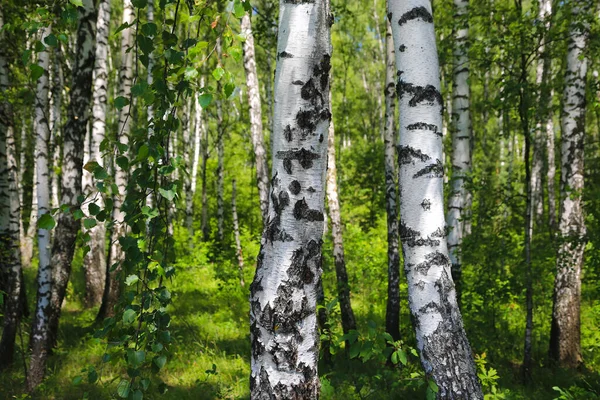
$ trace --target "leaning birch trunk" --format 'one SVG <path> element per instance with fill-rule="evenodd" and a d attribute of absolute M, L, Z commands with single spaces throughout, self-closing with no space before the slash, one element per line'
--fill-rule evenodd
<path fill-rule="evenodd" d="M 83 7 L 78 7 L 79 19 L 77 31 L 77 43 L 68 111 L 68 119 L 64 130 L 63 147 L 63 163 L 61 179 L 61 194 L 60 203 L 69 207 L 70 211 L 59 215 L 52 248 L 52 282 L 50 304 L 46 303 L 44 296 L 38 296 L 38 309 L 35 316 L 41 316 L 33 327 L 32 338 L 32 354 L 27 383 L 30 391 L 36 388 L 43 379 L 48 351 L 55 343 L 62 302 L 66 291 L 75 247 L 76 237 L 80 227 L 80 221 L 75 219 L 73 213 L 79 206 L 78 198 L 82 193 L 82 176 L 83 142 L 88 122 L 91 99 L 92 74 L 95 54 L 96 14 L 93 0 L 83 0 Z M 45 326 L 40 329 L 40 324 Z"/>
<path fill-rule="evenodd" d="M 262 239 L 255 278 L 251 286 L 250 312 L 252 353 L 251 360 L 251 397 L 255 399 L 318 399 L 320 385 L 317 369 L 319 346 L 316 311 L 317 299 L 317 287 L 321 273 L 321 246 L 322 240 L 328 129 L 331 118 L 329 107 L 329 76 L 331 51 L 329 26 L 330 18 L 329 2 L 325 0 L 310 2 L 292 2 L 281 0 L 277 48 L 278 58 L 275 80 L 275 107 L 273 129 L 273 159 L 269 213 Z"/>
<path fill-rule="evenodd" d="M 254 41 L 250 16 L 246 13 L 241 20 L 241 30 L 246 39 L 243 44 L 244 64 L 248 94 L 249 111 L 251 136 L 254 149 L 256 168 L 256 174 L 260 208 L 261 212 L 263 225 L 266 223 L 268 212 L 268 190 L 269 186 L 266 153 L 264 145 L 263 132 L 261 102 L 259 90 L 259 83 L 256 65 Z"/>
<path fill-rule="evenodd" d="M 124 252 L 119 242 L 120 238 L 125 236 L 127 232 L 124 213 L 121 209 L 125 195 L 128 177 L 128 172 L 117 166 L 115 170 L 115 183 L 119 192 L 113 197 L 113 206 L 112 219 L 114 223 L 111 233 L 109 255 L 105 277 L 105 283 L 102 304 L 96 319 L 100 320 L 114 315 L 114 309 L 118 301 L 120 293 L 120 282 L 118 278 L 121 270 L 121 263 L 125 257 Z M 122 62 L 119 72 L 119 96 L 130 99 L 133 76 L 133 51 L 128 51 L 133 45 L 134 36 L 132 27 L 121 31 L 121 56 Z M 118 120 L 117 141 L 128 146 L 131 120 L 130 114 L 131 104 L 128 104 L 119 111 Z M 123 23 L 132 24 L 134 19 L 134 9 L 130 0 L 124 0 Z"/>
<path fill-rule="evenodd" d="M 484 399 L 478 380 L 470 346 L 466 337 L 451 275 L 451 262 L 449 258 L 445 234 L 443 185 L 442 138 L 437 132 L 441 130 L 442 120 L 442 97 L 439 90 L 440 85 L 436 41 L 430 0 L 421 0 L 410 2 L 403 0 L 390 0 L 388 7 L 396 51 L 400 123 L 399 158 L 400 211 L 401 215 L 400 236 L 403 247 L 405 269 L 408 282 L 409 304 L 415 327 L 417 343 L 425 373 L 433 379 L 439 388 L 437 399 L 459 398 Z"/>
<path fill-rule="evenodd" d="M 244 264 L 243 254 L 241 245 L 240 236 L 239 224 L 237 212 L 236 201 L 236 181 L 237 180 L 233 179 L 232 184 L 232 211 L 234 234 L 235 237 L 236 253 L 238 261 L 238 268 L 240 279 L 240 284 L 243 288 L 245 285 L 244 276 L 243 272 Z"/>
<path fill-rule="evenodd" d="M 388 19 L 386 26 L 386 75 L 385 98 L 385 125 L 384 129 L 385 161 L 386 203 L 387 218 L 388 262 L 388 291 L 386 311 L 386 330 L 394 340 L 400 340 L 400 295 L 399 290 L 400 274 L 399 267 L 400 263 L 398 229 L 398 213 L 396 172 L 396 151 L 395 147 L 396 135 L 396 102 L 395 79 L 396 74 L 395 67 L 395 53 L 390 22 Z"/>
<path fill-rule="evenodd" d="M 106 132 L 106 116 L 108 80 L 108 38 L 110 23 L 110 0 L 102 0 L 98 7 L 96 54 L 94 69 L 94 83 L 92 113 L 92 123 L 89 158 L 102 166 L 103 162 L 99 144 L 104 140 Z M 86 302 L 89 307 L 101 304 L 104 290 L 106 271 L 106 229 L 104 223 L 100 223 L 88 230 L 90 236 L 89 249 L 84 258 L 84 265 L 86 292 Z M 84 170 L 84 193 L 89 201 L 91 201 L 101 208 L 104 208 L 104 200 L 95 187 L 92 173 Z"/>
<path fill-rule="evenodd" d="M 2 280 L 2 286 L 4 303 L 2 336 L 0 340 L 0 370 L 12 364 L 14 357 L 16 336 L 22 314 L 21 300 L 23 291 L 20 246 L 20 207 L 17 157 L 13 118 L 11 105 L 7 100 L 0 104 L 0 249 L 0 276 Z M 4 45 L 0 45 L 0 89 L 0 93 L 4 95 L 9 89 L 9 73 Z M 0 30 L 4 26 L 2 10 L 0 10 Z M 0 32 L 0 40 L 5 36 Z"/>
<path fill-rule="evenodd" d="M 44 215 L 48 213 L 50 205 L 50 193 L 48 163 L 50 131 L 46 117 L 48 110 L 48 80 L 49 52 L 47 50 L 39 53 L 38 65 L 46 71 L 37 81 L 36 92 L 34 130 L 36 137 L 36 143 L 35 147 L 36 159 L 35 165 L 36 173 L 37 221 L 41 220 Z M 31 338 L 32 357 L 31 364 L 32 369 L 37 365 L 38 357 L 45 363 L 46 352 L 49 351 L 48 345 L 49 333 L 49 320 L 51 312 L 52 273 L 50 243 L 50 232 L 46 229 L 38 228 L 37 233 L 38 253 L 37 292 L 36 307 L 33 319 Z M 50 32 L 50 28 L 45 28 L 41 36 L 47 36 Z M 41 372 L 40 381 L 43 376 L 43 368 Z"/>
<path fill-rule="evenodd" d="M 460 304 L 461 292 L 461 265 L 460 248 L 464 236 L 469 233 L 470 219 L 471 198 L 466 181 L 471 171 L 471 129 L 469 75 L 468 42 L 468 0 L 454 0 L 457 24 L 454 53 L 452 107 L 452 168 L 451 191 L 449 200 L 447 217 L 449 230 L 447 239 L 450 258 L 452 265 L 452 276 L 457 289 L 457 296 Z M 441 134 L 434 130 L 434 134 Z"/>
<path fill-rule="evenodd" d="M 332 225 L 333 251 L 334 262 L 336 274 L 338 298 L 340 306 L 343 333 L 346 334 L 352 330 L 356 330 L 356 323 L 354 314 L 351 305 L 349 284 L 345 261 L 343 244 L 342 227 L 338 195 L 336 162 L 335 147 L 335 132 L 333 120 L 332 120 L 329 127 L 328 134 L 327 161 L 327 177 L 326 192 L 329 210 L 329 214 Z"/>
<path fill-rule="evenodd" d="M 587 11 L 591 11 L 590 2 L 581 2 L 573 5 L 568 47 L 562 118 L 561 123 L 562 128 L 561 209 L 559 228 L 560 243 L 556 262 L 557 270 L 554 288 L 554 296 L 550 342 L 550 357 L 562 367 L 575 368 L 582 362 L 580 338 L 581 269 L 583 262 L 586 230 L 583 210 L 584 168 L 585 110 L 585 98 L 587 63 L 585 52 L 589 33 L 588 26 L 583 26 L 581 19 Z"/>

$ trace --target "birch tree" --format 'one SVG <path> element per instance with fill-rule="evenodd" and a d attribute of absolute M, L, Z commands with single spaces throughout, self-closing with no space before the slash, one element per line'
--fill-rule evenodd
<path fill-rule="evenodd" d="M 70 207 L 70 211 L 59 215 L 52 248 L 52 275 L 51 296 L 49 305 L 45 293 L 38 290 L 38 309 L 36 309 L 36 322 L 32 330 L 32 355 L 27 379 L 28 389 L 32 390 L 40 384 L 43 379 L 48 352 L 55 342 L 62 302 L 64 298 L 70 273 L 77 234 L 80 228 L 80 222 L 72 213 L 79 208 L 79 198 L 82 194 L 82 176 L 83 142 L 88 122 L 92 87 L 92 74 L 95 56 L 96 12 L 93 0 L 83 0 L 83 7 L 78 7 L 77 43 L 74 62 L 67 123 L 64 130 L 63 147 L 63 160 L 60 204 Z"/>
<path fill-rule="evenodd" d="M 458 289 L 457 294 L 460 303 L 460 287 L 461 275 L 460 246 L 464 236 L 470 233 L 469 211 L 471 206 L 471 196 L 466 186 L 466 182 L 471 170 L 471 139 L 470 96 L 469 80 L 468 37 L 468 0 L 454 0 L 456 28 L 453 56 L 454 58 L 453 73 L 452 100 L 452 186 L 448 207 L 448 246 L 450 258 L 452 265 L 452 277 Z M 441 133 L 433 132 L 435 134 L 441 135 Z"/>
<path fill-rule="evenodd" d="M 118 239 L 127 234 L 125 219 L 125 214 L 121 209 L 125 197 L 128 177 L 128 172 L 120 167 L 115 167 L 115 183 L 119 191 L 113 197 L 113 206 L 112 219 L 114 224 L 111 231 L 108 268 L 106 272 L 106 278 L 101 307 L 97 317 L 97 321 L 112 316 L 120 294 L 120 283 L 118 277 L 121 270 L 120 265 L 124 258 L 124 251 Z M 119 71 L 119 97 L 130 100 L 133 77 L 133 56 L 134 52 L 130 50 L 134 42 L 133 28 L 126 28 L 121 33 L 121 65 Z M 131 103 L 119 110 L 118 120 L 117 141 L 128 146 L 131 121 Z M 124 0 L 123 23 L 132 24 L 135 16 L 133 6 L 130 0 Z"/>
<path fill-rule="evenodd" d="M 94 66 L 94 84 L 93 94 L 91 139 L 89 145 L 90 159 L 102 166 L 103 162 L 100 146 L 105 137 L 106 131 L 106 116 L 108 80 L 108 54 L 109 50 L 108 39 L 110 24 L 110 2 L 106 0 L 101 0 L 98 9 L 95 64 Z M 100 223 L 88 230 L 90 237 L 88 244 L 90 248 L 84 259 L 84 266 L 86 290 L 86 301 L 89 306 L 101 304 L 106 277 L 106 229 L 104 224 Z M 104 208 L 104 202 L 102 196 L 98 195 L 94 185 L 93 174 L 84 170 L 84 191 L 89 201 L 95 203 L 99 208 Z"/>
<path fill-rule="evenodd" d="M 320 384 L 317 372 L 319 345 L 316 310 L 317 288 L 321 273 L 321 248 L 323 227 L 324 193 L 328 129 L 331 118 L 329 106 L 329 76 L 331 52 L 329 24 L 330 20 L 329 2 L 325 0 L 310 2 L 292 2 L 281 0 L 280 5 L 279 33 L 277 48 L 278 60 L 275 79 L 275 103 L 273 133 L 273 161 L 268 220 L 263 233 L 255 278 L 251 286 L 250 314 L 252 351 L 250 384 L 252 398 L 290 399 L 295 398 L 318 398 Z"/>
<path fill-rule="evenodd" d="M 266 153 L 264 145 L 263 134 L 262 115 L 258 76 L 256 65 L 254 41 L 250 16 L 246 13 L 241 20 L 241 31 L 245 38 L 243 45 L 243 51 L 244 67 L 246 75 L 246 81 L 248 97 L 251 137 L 254 150 L 256 167 L 256 176 L 263 226 L 266 222 L 268 213 L 268 190 L 269 186 Z"/>
<path fill-rule="evenodd" d="M 580 335 L 581 272 L 586 241 L 586 230 L 583 210 L 584 168 L 585 110 L 585 96 L 587 65 L 586 50 L 589 26 L 581 21 L 591 9 L 592 2 L 587 0 L 571 4 L 571 16 L 572 20 L 570 25 L 561 124 L 562 133 L 561 146 L 562 153 L 561 168 L 561 194 L 559 232 L 560 241 L 556 263 L 557 270 L 555 279 L 549 356 L 562 367 L 575 368 L 582 362 Z"/>
<path fill-rule="evenodd" d="M 394 40 L 398 81 L 397 85 L 400 119 L 400 138 L 398 146 L 401 224 L 400 235 L 403 247 L 405 270 L 408 282 L 410 310 L 413 318 L 418 347 L 425 373 L 433 379 L 439 388 L 437 398 L 459 398 L 482 399 L 483 395 L 478 380 L 470 346 L 465 333 L 452 278 L 445 233 L 443 190 L 442 140 L 439 134 L 442 124 L 442 97 L 440 93 L 439 69 L 431 5 L 429 0 L 408 1 L 404 0 L 392 0 L 387 4 Z"/>

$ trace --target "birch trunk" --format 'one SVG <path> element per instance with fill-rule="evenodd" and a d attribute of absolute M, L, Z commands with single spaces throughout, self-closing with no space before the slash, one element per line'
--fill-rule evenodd
<path fill-rule="evenodd" d="M 59 45 L 54 50 L 54 56 L 52 62 L 52 79 L 50 113 L 50 132 L 51 136 L 49 149 L 52 156 L 52 166 L 49 170 L 51 178 L 51 207 L 56 208 L 60 206 L 59 199 L 60 176 L 56 171 L 60 164 L 61 144 L 62 98 L 63 84 L 64 80 L 61 65 L 62 53 Z"/>
<path fill-rule="evenodd" d="M 52 273 L 50 242 L 50 232 L 45 229 L 37 229 L 38 252 L 37 293 L 36 308 L 33 320 L 31 338 L 32 358 L 31 363 L 30 376 L 27 383 L 32 387 L 29 380 L 37 378 L 31 375 L 40 361 L 44 363 L 40 371 L 39 382 L 43 376 L 43 367 L 45 363 L 46 353 L 49 349 L 49 320 L 51 313 Z M 34 131 L 36 135 L 35 157 L 37 210 L 37 221 L 49 212 L 50 203 L 48 161 L 50 132 L 47 118 L 48 108 L 48 79 L 49 53 L 47 50 L 39 53 L 38 65 L 46 71 L 37 81 L 34 117 Z M 50 28 L 45 28 L 42 33 L 42 38 L 50 34 Z"/>
<path fill-rule="evenodd" d="M 332 226 L 333 250 L 334 263 L 336 272 L 338 298 L 340 306 L 342 325 L 344 334 L 357 329 L 355 318 L 351 305 L 350 294 L 350 289 L 346 267 L 344 253 L 340 208 L 338 196 L 337 179 L 335 143 L 335 132 L 333 120 L 329 126 L 328 135 L 327 158 L 327 180 L 326 191 L 330 217 Z"/>
<path fill-rule="evenodd" d="M 251 363 L 251 397 L 255 399 L 299 399 L 318 398 L 320 384 L 317 372 L 319 341 L 316 312 L 318 283 L 321 275 L 321 250 L 323 226 L 324 194 L 328 128 L 331 118 L 329 107 L 329 77 L 331 50 L 329 28 L 330 17 L 329 2 L 325 0 L 310 2 L 292 2 L 281 0 L 280 5 L 279 32 L 277 49 L 278 57 L 275 80 L 275 107 L 273 129 L 273 160 L 269 214 L 263 234 L 255 278 L 251 286 L 250 314 L 252 350 Z"/>
<path fill-rule="evenodd" d="M 193 200 L 196 192 L 197 184 L 198 169 L 199 165 L 201 148 L 201 140 L 204 129 L 202 114 L 202 108 L 199 102 L 198 96 L 196 96 L 194 115 L 194 131 L 193 156 L 191 170 L 191 189 L 190 187 L 191 195 L 186 204 L 186 223 L 190 237 L 190 243 L 193 247 L 194 237 L 193 226 L 194 206 L 194 202 Z M 204 86 L 204 80 L 201 78 L 201 86 Z"/>
<path fill-rule="evenodd" d="M 555 280 L 549 356 L 562 367 L 575 368 L 582 362 L 580 338 L 581 269 L 583 262 L 586 230 L 583 210 L 584 168 L 585 110 L 585 98 L 587 63 L 585 52 L 589 33 L 587 25 L 583 25 L 580 19 L 591 10 L 591 2 L 583 1 L 573 5 L 567 56 L 567 63 L 561 123 L 562 132 L 561 205 L 559 231 L 560 243 L 556 262 L 557 272 Z"/>
<path fill-rule="evenodd" d="M 398 229 L 398 205 L 397 200 L 398 190 L 396 180 L 396 151 L 395 147 L 396 139 L 396 117 L 395 64 L 395 52 L 390 21 L 386 21 L 386 75 L 385 98 L 385 124 L 384 131 L 386 196 L 388 255 L 388 284 L 386 314 L 386 330 L 394 340 L 400 340 L 400 295 L 399 290 L 400 274 L 399 267 L 400 263 Z"/>
<path fill-rule="evenodd" d="M 100 165 L 104 165 L 100 148 L 100 144 L 104 140 L 106 132 L 106 116 L 108 80 L 108 54 L 109 50 L 108 39 L 110 24 L 110 1 L 102 0 L 98 7 L 97 31 L 93 89 L 92 124 L 90 145 L 90 160 L 96 161 Z M 88 230 L 90 236 L 89 249 L 84 258 L 84 266 L 86 290 L 86 302 L 88 306 L 101 305 L 106 277 L 106 231 L 105 224 L 100 223 Z M 102 209 L 104 205 L 103 197 L 97 193 L 95 186 L 93 176 L 90 172 L 84 170 L 84 192 L 86 196 Z"/>
<path fill-rule="evenodd" d="M 64 130 L 63 147 L 63 164 L 61 180 L 61 205 L 68 205 L 72 212 L 79 207 L 78 197 L 82 194 L 82 174 L 83 142 L 88 122 L 92 87 L 92 74 L 95 54 L 96 14 L 92 0 L 83 0 L 83 7 L 78 7 L 79 19 L 77 31 L 77 44 L 68 111 L 68 119 Z M 70 211 L 59 216 L 52 248 L 52 280 L 50 304 L 47 303 L 47 294 L 39 289 L 37 316 L 41 316 L 33 326 L 32 337 L 32 353 L 27 382 L 30 392 L 39 385 L 43 379 L 48 351 L 55 343 L 62 302 L 64 298 L 69 277 L 76 239 L 80 226 L 80 221 L 75 219 Z M 45 286 L 49 284 L 50 277 L 39 282 Z"/>
<path fill-rule="evenodd" d="M 210 228 L 208 224 L 208 208 L 207 185 L 207 163 L 209 155 L 208 150 L 208 129 L 205 129 L 202 133 L 202 163 L 201 167 L 202 183 L 202 209 L 201 228 L 203 236 L 203 241 L 206 242 L 209 240 L 210 232 Z"/>
<path fill-rule="evenodd" d="M 268 170 L 263 137 L 263 132 L 261 102 L 259 90 L 259 83 L 256 65 L 254 41 L 250 16 L 246 14 L 241 21 L 241 30 L 246 39 L 243 44 L 244 64 L 248 94 L 251 137 L 255 156 L 257 185 L 258 189 L 260 207 L 263 225 L 266 223 L 268 212 L 268 190 L 269 186 L 268 177 Z"/>
<path fill-rule="evenodd" d="M 244 263 L 243 255 L 240 238 L 240 234 L 236 203 L 236 181 L 237 180 L 233 179 L 232 184 L 232 211 L 234 232 L 236 249 L 236 253 L 238 261 L 238 267 L 240 279 L 240 284 L 243 288 L 245 285 L 244 277 L 243 273 Z"/>
<path fill-rule="evenodd" d="M 452 276 L 457 288 L 457 296 L 460 304 L 461 290 L 461 267 L 460 248 L 463 239 L 470 231 L 469 215 L 471 206 L 471 196 L 467 187 L 467 180 L 471 171 L 471 133 L 469 71 L 468 46 L 469 35 L 468 24 L 468 0 L 454 0 L 455 12 L 455 17 L 457 25 L 455 36 L 453 76 L 452 110 L 452 171 L 451 190 L 448 208 L 448 246 L 450 258 L 452 265 Z"/>
<path fill-rule="evenodd" d="M 20 210 L 17 153 L 12 110 L 12 106 L 7 100 L 0 104 L 0 248 L 0 279 L 4 302 L 3 319 L 3 330 L 0 342 L 0 370 L 12 364 L 14 358 L 16 333 L 19 326 L 22 313 L 22 300 L 24 292 L 22 281 L 22 276 L 20 246 Z M 9 88 L 9 81 L 8 65 L 4 45 L 0 45 L 0 93 L 5 94 Z M 4 27 L 2 10 L 0 10 L 0 29 Z M 0 41 L 4 35 L 0 33 Z"/>
<path fill-rule="evenodd" d="M 117 166 L 115 170 L 115 182 L 119 192 L 113 197 L 113 206 L 112 219 L 114 223 L 111 233 L 109 255 L 105 278 L 105 283 L 101 306 L 96 320 L 100 320 L 114 315 L 114 309 L 118 301 L 120 293 L 120 283 L 118 276 L 121 270 L 121 263 L 124 259 L 124 252 L 119 242 L 119 238 L 124 237 L 127 233 L 126 224 L 124 220 L 125 215 L 121 208 L 125 196 L 128 177 L 128 172 Z M 121 31 L 121 66 L 119 72 L 119 96 L 130 99 L 133 76 L 133 51 L 127 51 L 133 46 L 134 34 L 132 27 Z M 129 138 L 131 119 L 130 113 L 132 104 L 128 104 L 119 111 L 118 122 L 117 139 L 121 144 L 129 145 Z M 124 0 L 123 23 L 132 24 L 135 16 L 133 6 L 130 0 Z"/>
<path fill-rule="evenodd" d="M 439 69 L 433 20 L 430 1 L 424 0 L 409 2 L 405 0 L 393 0 L 388 3 L 389 17 L 391 21 L 396 53 L 400 123 L 399 158 L 400 211 L 401 215 L 400 236 L 403 246 L 405 269 L 408 282 L 410 308 L 416 333 L 417 343 L 425 373 L 435 381 L 439 389 L 437 399 L 465 398 L 484 399 L 478 380 L 470 346 L 466 337 L 451 275 L 451 267 L 444 230 L 442 139 L 438 132 L 442 125 L 442 97 L 440 93 Z"/>
<path fill-rule="evenodd" d="M 192 147 L 192 133 L 193 129 L 192 104 L 193 96 L 187 99 L 182 107 L 182 117 L 181 122 L 182 126 L 183 146 L 183 157 L 188 174 L 184 174 L 185 202 L 185 225 L 190 236 L 193 237 L 193 198 L 191 170 L 192 170 L 194 151 L 194 147 Z"/>

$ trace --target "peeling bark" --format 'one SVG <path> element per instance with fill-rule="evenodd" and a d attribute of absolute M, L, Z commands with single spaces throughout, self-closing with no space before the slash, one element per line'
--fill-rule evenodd
<path fill-rule="evenodd" d="M 419 123 L 438 126 L 441 131 L 442 121 L 442 98 L 440 94 L 439 69 L 431 5 L 428 0 L 410 2 L 403 0 L 393 0 L 388 3 L 389 18 L 391 22 L 395 47 L 403 50 L 395 52 L 398 80 L 397 88 L 400 118 L 399 160 L 400 208 L 401 217 L 400 238 L 403 245 L 405 269 L 409 291 L 409 303 L 422 363 L 426 374 L 434 380 L 439 388 L 437 399 L 484 399 L 478 380 L 470 346 L 465 333 L 451 274 L 451 265 L 446 244 L 443 196 L 442 141 L 440 136 L 421 129 L 409 130 L 407 126 Z"/>
<path fill-rule="evenodd" d="M 330 14 L 328 0 L 301 2 L 281 0 L 278 45 L 278 58 L 275 81 L 275 108 L 273 130 L 273 165 L 268 219 L 263 234 L 255 278 L 251 286 L 250 313 L 252 351 L 250 384 L 252 399 L 318 399 L 320 384 L 317 371 L 319 344 L 316 309 L 321 268 L 321 253 L 327 148 L 327 132 L 331 118 L 329 107 L 329 77 L 331 48 L 329 28 Z"/>

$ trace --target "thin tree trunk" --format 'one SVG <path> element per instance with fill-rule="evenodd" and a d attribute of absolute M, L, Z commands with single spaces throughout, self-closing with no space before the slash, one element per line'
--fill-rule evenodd
<path fill-rule="evenodd" d="M 50 134 L 51 136 L 49 148 L 52 155 L 52 168 L 49 169 L 51 184 L 51 207 L 56 208 L 60 206 L 59 199 L 60 175 L 56 172 L 60 166 L 61 142 L 62 106 L 63 76 L 61 64 L 62 54 L 61 47 L 57 46 L 54 50 L 51 73 L 52 79 L 50 113 Z"/>
<path fill-rule="evenodd" d="M 192 103 L 194 95 L 185 101 L 185 103 L 182 107 L 182 117 L 181 122 L 182 126 L 183 146 L 183 157 L 188 173 L 184 174 L 185 204 L 185 217 L 184 222 L 190 236 L 193 237 L 193 203 L 192 176 L 191 177 L 193 163 L 194 149 L 192 142 L 193 123 L 194 119 L 192 116 Z"/>
<path fill-rule="evenodd" d="M 102 166 L 104 164 L 100 150 L 100 145 L 106 134 L 106 116 L 108 81 L 108 54 L 109 50 L 108 39 L 110 23 L 110 0 L 102 0 L 98 7 L 96 54 L 94 69 L 94 83 L 92 112 L 93 116 L 90 145 L 90 159 Z M 90 248 L 84 258 L 84 266 L 86 290 L 86 302 L 89 307 L 101 304 L 104 291 L 107 264 L 106 257 L 106 231 L 105 224 L 99 223 L 87 231 L 91 237 L 88 243 Z M 84 170 L 84 192 L 88 200 L 94 199 L 93 202 L 101 208 L 105 208 L 103 198 L 96 190 L 92 173 Z"/>
<path fill-rule="evenodd" d="M 62 302 L 64 298 L 69 277 L 76 239 L 80 226 L 80 221 L 75 219 L 72 212 L 79 207 L 78 197 L 82 194 L 82 174 L 83 142 L 88 122 L 92 87 L 92 74 L 95 54 L 96 12 L 92 0 L 83 0 L 83 7 L 78 7 L 79 19 L 77 31 L 77 44 L 68 111 L 68 119 L 64 130 L 63 147 L 63 164 L 61 180 L 61 204 L 69 206 L 72 211 L 60 214 L 53 243 L 51 264 L 52 272 L 51 277 L 52 285 L 50 289 L 51 294 L 50 303 L 47 302 L 47 295 L 39 288 L 37 316 L 41 316 L 33 326 L 32 339 L 32 353 L 27 385 L 29 391 L 33 391 L 43 379 L 48 351 L 55 344 Z M 48 286 L 50 276 L 45 280 L 40 280 L 41 286 Z"/>
<path fill-rule="evenodd" d="M 22 277 L 20 246 L 20 210 L 17 153 L 12 106 L 7 100 L 0 104 L 0 248 L 0 287 L 3 291 L 4 307 L 3 312 L 3 330 L 0 342 L 0 370 L 12 364 L 14 358 L 16 333 L 19 326 L 22 313 L 22 300 L 24 292 Z M 9 88 L 9 73 L 4 44 L 0 44 L 0 94 L 5 95 Z M 2 10 L 0 8 L 0 30 L 4 27 Z M 4 39 L 4 35 L 0 32 L 0 40 Z"/>
<path fill-rule="evenodd" d="M 269 186 L 266 153 L 264 146 L 261 103 L 259 89 L 259 84 L 255 56 L 254 40 L 250 17 L 247 13 L 242 19 L 241 24 L 241 31 L 245 35 L 246 39 L 243 44 L 244 64 L 248 94 L 248 98 L 251 136 L 255 156 L 256 176 L 263 227 L 266 223 L 268 212 L 268 190 Z"/>
<path fill-rule="evenodd" d="M 583 1 L 572 5 L 572 19 L 568 44 L 567 63 L 561 123 L 562 131 L 561 208 L 559 231 L 561 240 L 556 261 L 557 271 L 554 288 L 554 295 L 550 342 L 550 357 L 562 367 L 575 368 L 582 362 L 580 336 L 581 271 L 584 255 L 586 229 L 583 208 L 584 170 L 585 115 L 585 98 L 587 63 L 585 53 L 590 27 L 582 24 L 580 18 L 591 10 L 591 2 Z"/>
<path fill-rule="evenodd" d="M 556 202 L 555 178 L 556 174 L 555 149 L 555 139 L 554 124 L 552 114 L 549 115 L 546 121 L 546 141 L 547 163 L 547 180 L 548 202 L 548 213 L 549 217 L 548 222 L 552 233 L 556 230 L 557 209 Z M 555 93 L 551 90 L 549 103 L 551 103 Z"/>
<path fill-rule="evenodd" d="M 330 17 L 329 2 L 325 0 L 310 2 L 291 2 L 281 0 L 278 43 L 278 59 L 275 81 L 275 108 L 273 130 L 273 162 L 268 222 L 264 229 L 255 277 L 251 287 L 250 315 L 252 352 L 251 361 L 251 397 L 257 399 L 318 399 L 320 384 L 317 371 L 319 340 L 317 325 L 317 287 L 321 273 L 321 249 L 323 226 L 324 194 L 328 128 L 331 118 L 329 106 L 329 77 L 331 50 L 329 27 Z"/>
<path fill-rule="evenodd" d="M 386 311 L 386 330 L 394 340 L 400 340 L 400 295 L 399 291 L 400 273 L 399 267 L 400 263 L 398 229 L 398 204 L 397 200 L 398 190 L 396 180 L 397 175 L 396 162 L 396 151 L 395 147 L 396 139 L 396 102 L 395 79 L 396 74 L 395 67 L 395 53 L 391 27 L 389 19 L 386 24 L 386 74 L 385 97 L 385 126 L 384 130 L 385 160 L 386 204 L 387 217 L 388 263 L 388 291 Z"/>
<path fill-rule="evenodd" d="M 202 162 L 201 166 L 202 184 L 202 210 L 201 229 L 203 236 L 203 241 L 208 242 L 210 234 L 210 228 L 208 224 L 208 208 L 207 185 L 207 163 L 209 155 L 208 148 L 208 129 L 205 129 L 202 133 Z"/>
<path fill-rule="evenodd" d="M 467 180 L 471 171 L 471 131 L 470 104 L 468 43 L 469 39 L 468 20 L 468 0 L 455 0 L 454 3 L 456 12 L 455 17 L 457 26 L 455 36 L 453 76 L 452 111 L 452 187 L 448 207 L 448 245 L 450 257 L 452 264 L 452 276 L 457 289 L 457 296 L 460 305 L 461 297 L 461 265 L 460 248 L 463 238 L 470 232 L 470 222 L 471 194 L 467 187 Z"/>
<path fill-rule="evenodd" d="M 240 284 L 243 288 L 245 286 L 243 270 L 244 268 L 244 262 L 241 244 L 240 238 L 240 234 L 238 218 L 236 204 L 236 181 L 237 180 L 233 179 L 232 184 L 232 211 L 234 232 L 236 249 L 236 253 L 238 261 L 238 267 L 240 279 Z"/>
<path fill-rule="evenodd" d="M 342 325 L 344 334 L 357 329 L 355 318 L 351 305 L 350 294 L 350 289 L 346 267 L 344 253 L 340 208 L 338 196 L 335 145 L 335 132 L 333 120 L 331 121 L 328 132 L 327 163 L 327 182 L 326 189 L 329 212 L 332 226 L 333 248 L 333 253 L 337 282 L 337 289 L 341 315 Z"/>
<path fill-rule="evenodd" d="M 124 252 L 118 240 L 127 234 L 127 228 L 124 220 L 125 214 L 121 209 L 125 197 L 128 177 L 128 172 L 115 165 L 115 183 L 118 189 L 118 194 L 114 196 L 112 217 L 113 225 L 111 233 L 109 255 L 105 278 L 105 284 L 101 307 L 96 319 L 101 320 L 114 315 L 120 294 L 120 281 L 118 277 L 121 270 L 121 264 L 124 259 Z M 121 57 L 122 61 L 119 73 L 119 96 L 130 99 L 133 76 L 133 51 L 128 50 L 133 46 L 134 34 L 132 27 L 121 31 Z M 132 105 L 128 104 L 119 111 L 117 136 L 117 140 L 122 144 L 129 145 L 129 139 L 131 120 L 130 114 Z M 124 0 L 123 22 L 131 25 L 135 17 L 133 5 L 130 0 Z"/>
<path fill-rule="evenodd" d="M 190 176 L 191 174 L 190 190 L 191 194 L 190 198 L 186 198 L 186 224 L 188 228 L 188 232 L 190 237 L 190 243 L 193 247 L 194 230 L 193 232 L 194 200 L 197 187 L 197 179 L 201 148 L 201 141 L 204 130 L 204 125 L 202 113 L 202 108 L 196 95 L 194 115 L 194 132 L 193 155 Z M 201 82 L 201 86 L 204 87 L 204 80 L 202 77 Z"/>
<path fill-rule="evenodd" d="M 417 343 L 425 373 L 434 380 L 438 387 L 437 398 L 442 399 L 462 398 L 483 399 L 470 346 L 465 333 L 452 278 L 445 233 L 443 184 L 442 139 L 437 133 L 442 127 L 442 97 L 440 92 L 439 70 L 430 0 L 420 0 L 411 3 L 405 0 L 390 0 L 388 7 L 396 51 L 400 123 L 399 158 L 400 211 L 401 215 L 400 234 L 404 255 L 405 270 L 408 282 L 409 304 L 415 327 Z"/>

